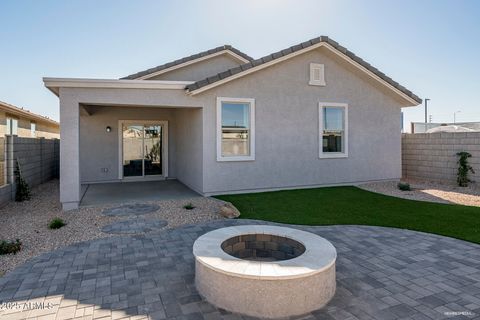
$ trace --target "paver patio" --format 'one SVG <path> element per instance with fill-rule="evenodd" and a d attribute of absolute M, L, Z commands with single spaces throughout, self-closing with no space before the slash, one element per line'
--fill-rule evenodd
<path fill-rule="evenodd" d="M 217 228 L 234 225 L 267 223 L 253 220 L 223 220 L 187 226 L 141 235 L 109 238 L 80 243 L 36 257 L 0 279 L 0 301 L 4 302 L 0 311 L 0 318 L 13 319 L 23 319 L 43 316 L 50 319 L 85 318 L 99 318 L 200 319 L 247 319 L 241 316 L 217 309 L 199 297 L 194 284 L 194 259 L 192 253 L 192 246 L 195 239 L 204 233 Z M 337 270 L 337 291 L 332 301 L 323 309 L 304 316 L 305 319 L 463 319 L 480 317 L 480 245 L 440 236 L 392 228 L 361 226 L 322 226 L 318 227 L 290 226 L 318 234 L 332 242 L 338 251 Z M 24 301 L 40 303 L 25 306 Z"/>

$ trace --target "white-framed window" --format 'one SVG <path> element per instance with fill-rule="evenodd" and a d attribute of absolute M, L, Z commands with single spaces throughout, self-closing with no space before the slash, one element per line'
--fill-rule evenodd
<path fill-rule="evenodd" d="M 324 64 L 314 63 L 310 63 L 310 76 L 309 85 L 321 86 L 325 86 L 326 85 L 325 78 L 325 69 Z"/>
<path fill-rule="evenodd" d="M 7 117 L 6 122 L 6 134 L 9 135 L 17 135 L 18 133 L 18 119 Z"/>
<path fill-rule="evenodd" d="M 30 121 L 30 125 L 31 137 L 36 137 L 36 123 L 32 121 L 31 123 Z"/>
<path fill-rule="evenodd" d="M 348 105 L 343 103 L 337 103 L 319 102 L 319 158 L 341 158 L 348 157 Z"/>
<path fill-rule="evenodd" d="M 217 161 L 250 161 L 255 159 L 255 100 L 248 98 L 237 98 L 217 97 L 217 109 L 216 115 L 217 121 L 216 125 L 217 137 L 216 141 L 217 147 Z"/>

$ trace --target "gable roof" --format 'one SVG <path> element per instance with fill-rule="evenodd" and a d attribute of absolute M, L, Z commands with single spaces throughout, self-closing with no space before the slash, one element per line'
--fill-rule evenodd
<path fill-rule="evenodd" d="M 230 54 L 243 62 L 248 62 L 253 60 L 253 58 L 235 48 L 230 45 L 224 45 L 205 51 L 186 57 L 152 68 L 132 74 L 120 79 L 133 80 L 138 79 L 142 79 L 146 76 L 159 73 L 175 67 L 180 67 L 180 65 L 187 63 L 194 63 L 195 60 L 207 58 L 209 56 L 221 53 L 225 51 L 225 53 L 230 53 Z"/>
<path fill-rule="evenodd" d="M 408 100 L 416 105 L 422 103 L 422 99 L 380 71 L 339 44 L 335 41 L 326 36 L 321 36 L 310 40 L 252 61 L 246 63 L 238 67 L 232 68 L 216 75 L 194 82 L 186 87 L 187 91 L 192 95 L 196 94 L 251 73 L 287 59 L 294 56 L 317 48 L 323 45 L 343 57 L 348 59 L 352 63 L 364 71 L 381 81 Z"/>
<path fill-rule="evenodd" d="M 35 120 L 49 123 L 58 127 L 59 126 L 58 122 L 45 116 L 40 115 L 23 108 L 17 107 L 8 103 L 1 101 L 0 102 L 0 110 L 4 111 L 10 114 L 21 117 L 24 117 L 31 120 Z"/>

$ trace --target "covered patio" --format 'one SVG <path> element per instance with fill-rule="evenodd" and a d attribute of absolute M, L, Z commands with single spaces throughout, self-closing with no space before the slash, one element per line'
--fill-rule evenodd
<path fill-rule="evenodd" d="M 76 209 L 80 205 L 93 205 L 103 201 L 135 200 L 158 199 L 163 196 L 170 197 L 178 194 L 179 187 L 172 183 L 160 184 L 162 192 L 156 192 L 148 187 L 137 188 L 131 185 L 85 187 L 88 185 L 109 183 L 161 181 L 175 179 L 200 193 L 203 187 L 203 103 L 184 95 L 185 86 L 191 82 L 178 81 L 97 80 L 85 79 L 61 79 L 49 78 L 44 80 L 47 87 L 60 97 L 61 140 L 60 157 L 60 200 L 64 210 Z M 171 191 L 164 190 L 167 186 L 172 187 Z"/>
<path fill-rule="evenodd" d="M 184 199 L 202 197 L 200 195 L 177 180 L 164 180 L 162 181 L 149 181 L 127 182 L 105 183 L 87 184 L 82 186 L 83 194 L 80 205 L 83 207 L 109 204 L 122 203 L 141 201 L 154 201 Z"/>

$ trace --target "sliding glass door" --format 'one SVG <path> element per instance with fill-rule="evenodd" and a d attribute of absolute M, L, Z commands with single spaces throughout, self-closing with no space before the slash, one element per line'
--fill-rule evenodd
<path fill-rule="evenodd" d="M 159 124 L 122 123 L 122 155 L 123 177 L 164 176 L 163 161 L 164 153 L 163 151 L 164 125 Z"/>

